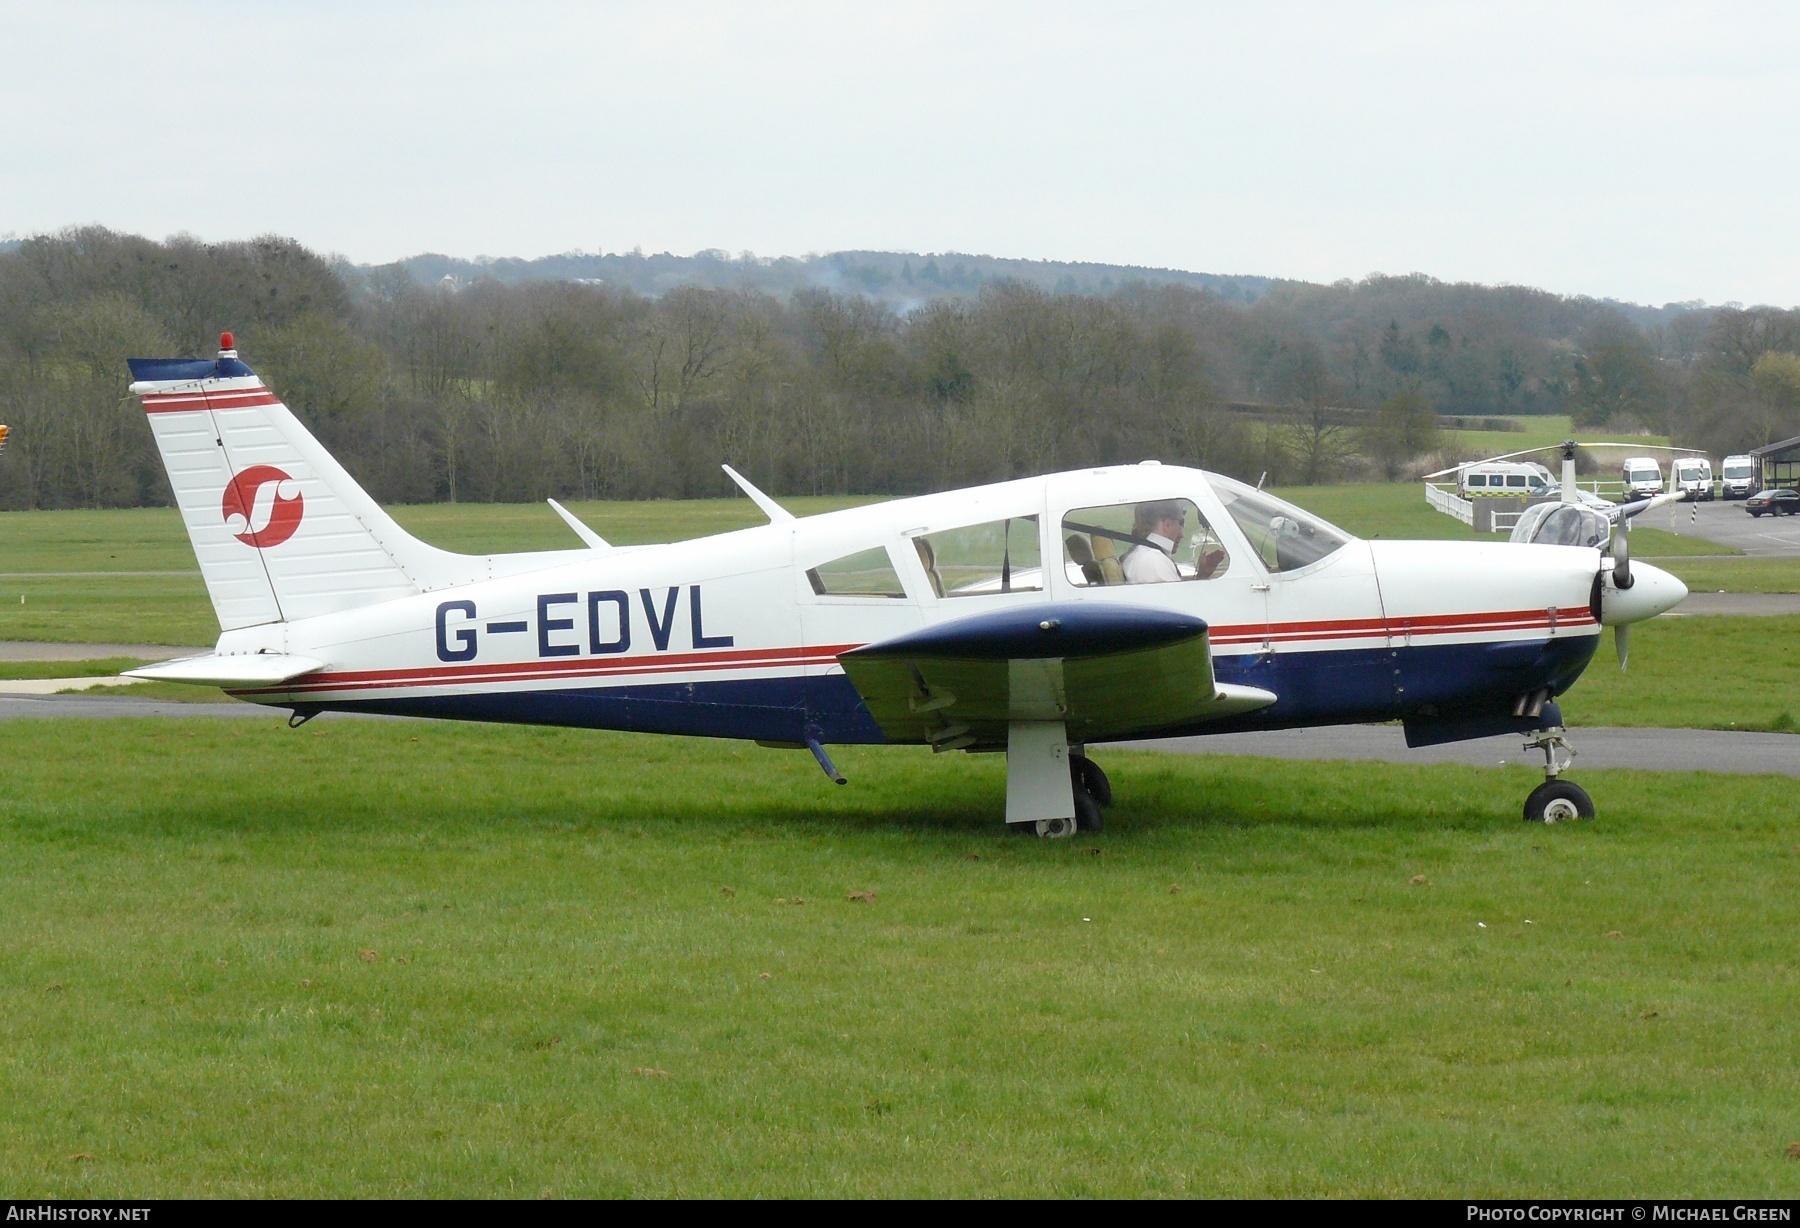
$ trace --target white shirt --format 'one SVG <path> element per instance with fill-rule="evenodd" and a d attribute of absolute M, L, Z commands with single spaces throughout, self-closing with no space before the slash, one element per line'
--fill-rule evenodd
<path fill-rule="evenodd" d="M 1127 583 L 1136 584 L 1178 581 L 1182 578 L 1172 555 L 1177 543 L 1160 534 L 1151 532 L 1145 539 L 1152 544 L 1135 546 L 1121 559 L 1121 567 Z"/>

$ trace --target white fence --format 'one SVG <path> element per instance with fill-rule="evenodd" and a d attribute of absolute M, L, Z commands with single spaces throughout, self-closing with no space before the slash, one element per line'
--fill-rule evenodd
<path fill-rule="evenodd" d="M 1472 526 L 1474 521 L 1474 511 L 1472 502 L 1457 495 L 1453 487 L 1442 487 L 1429 483 L 1425 484 L 1427 502 L 1432 507 L 1463 522 Z"/>

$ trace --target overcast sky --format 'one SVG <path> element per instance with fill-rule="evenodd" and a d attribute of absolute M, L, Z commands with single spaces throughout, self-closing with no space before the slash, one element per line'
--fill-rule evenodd
<path fill-rule="evenodd" d="M 1789 4 L 1123 4 L 563 4 L 21 4 L 0 0 L 0 236 L 93 223 L 159 237 L 180 231 L 221 239 L 274 231 L 366 263 L 422 252 L 533 256 L 572 249 L 787 254 L 866 248 L 1110 262 L 1322 280 L 1401 271 L 1629 299 L 1800 303 L 1800 6 Z"/>

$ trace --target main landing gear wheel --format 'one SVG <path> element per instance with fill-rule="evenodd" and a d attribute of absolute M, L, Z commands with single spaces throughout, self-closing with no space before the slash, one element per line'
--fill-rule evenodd
<path fill-rule="evenodd" d="M 1077 829 L 1086 832 L 1101 832 L 1104 828 L 1103 807 L 1112 803 L 1112 793 L 1109 780 L 1101 768 L 1083 754 L 1075 753 L 1070 755 L 1070 766 L 1073 786 Z"/>
<path fill-rule="evenodd" d="M 1101 806 L 1111 805 L 1113 799 L 1109 780 L 1103 770 L 1094 761 L 1082 754 L 1070 755 L 1071 772 L 1076 789 L 1089 795 Z"/>
<path fill-rule="evenodd" d="M 1059 817 L 1050 819 L 1036 820 L 1034 827 L 1037 835 L 1042 838 L 1058 839 L 1073 836 L 1078 830 L 1076 818 Z M 1077 807 L 1079 812 L 1080 803 L 1078 794 Z"/>
<path fill-rule="evenodd" d="M 1586 791 L 1575 783 L 1559 780 L 1549 780 L 1537 787 L 1528 797 L 1524 806 L 1524 819 L 1528 822 L 1549 824 L 1594 818 L 1595 812 L 1594 803 Z"/>

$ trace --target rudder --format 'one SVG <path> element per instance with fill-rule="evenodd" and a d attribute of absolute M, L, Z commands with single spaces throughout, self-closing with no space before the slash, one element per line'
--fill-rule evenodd
<path fill-rule="evenodd" d="M 132 391 L 142 401 L 222 628 L 227 631 L 264 623 L 296 620 L 374 604 L 482 577 L 487 560 L 438 550 L 408 535 L 370 497 L 238 356 L 227 332 L 217 360 L 131 359 Z"/>

